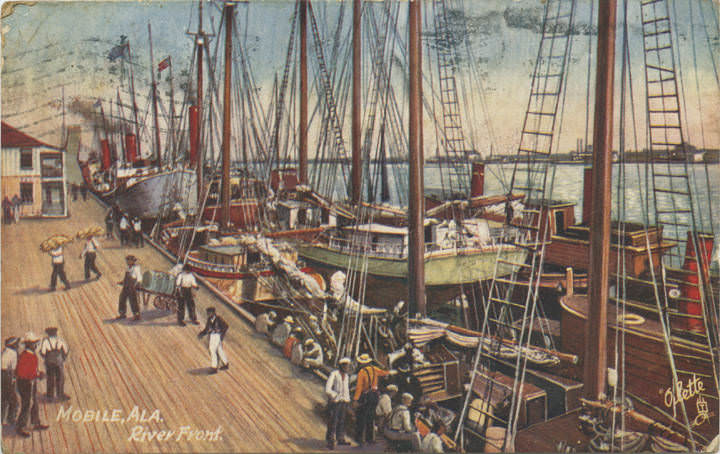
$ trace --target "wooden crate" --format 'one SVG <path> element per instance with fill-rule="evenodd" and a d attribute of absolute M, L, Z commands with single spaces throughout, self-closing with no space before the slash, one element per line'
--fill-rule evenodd
<path fill-rule="evenodd" d="M 547 396 L 546 392 L 526 380 L 523 386 L 520 411 L 518 421 L 518 428 L 526 427 L 533 424 L 547 420 Z M 496 406 L 512 393 L 514 379 L 495 371 L 478 371 L 473 384 L 473 391 L 479 396 L 484 398 L 489 395 L 491 405 Z"/>

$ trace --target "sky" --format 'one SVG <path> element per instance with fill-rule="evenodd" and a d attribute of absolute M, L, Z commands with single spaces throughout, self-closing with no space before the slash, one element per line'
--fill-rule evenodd
<path fill-rule="evenodd" d="M 197 3 L 181 1 L 105 2 L 37 2 L 31 6 L 3 4 L 2 33 L 2 120 L 50 143 L 59 143 L 65 99 L 65 125 L 79 124 L 84 127 L 83 143 L 92 144 L 92 122 L 87 113 L 99 97 L 108 110 L 108 99 L 115 99 L 120 81 L 118 63 L 107 60 L 108 51 L 126 35 L 135 58 L 135 83 L 140 109 L 146 111 L 151 67 L 148 40 L 148 23 L 152 28 L 154 64 L 171 55 L 176 81 L 191 66 L 192 38 L 187 32 L 197 29 Z M 459 85 L 468 88 L 459 94 L 461 103 L 473 107 L 463 119 L 467 139 L 480 154 L 516 152 L 530 89 L 531 74 L 538 50 L 544 3 L 539 0 L 451 0 L 450 5 L 464 5 L 468 29 L 467 50 L 456 72 Z M 688 140 L 699 147 L 720 148 L 720 88 L 716 67 L 720 53 L 717 12 L 719 7 L 710 0 L 669 0 L 677 57 L 681 64 L 684 120 Z M 237 6 L 237 22 L 249 63 L 255 77 L 260 100 L 267 109 L 271 101 L 273 80 L 282 76 L 294 4 L 284 0 L 254 1 Z M 578 138 L 586 137 L 588 54 L 592 48 L 590 82 L 594 82 L 595 31 L 589 0 L 578 0 L 557 151 L 573 151 Z M 639 148 L 644 147 L 644 75 L 639 2 L 630 2 L 628 18 L 632 83 L 637 119 Z M 312 2 L 327 57 L 333 44 L 332 31 L 340 18 L 341 2 L 330 0 Z M 393 86 L 402 108 L 406 109 L 403 57 L 398 49 L 398 69 L 394 69 Z M 207 3 L 204 28 L 217 31 L 221 13 L 219 3 Z M 424 44 L 432 43 L 432 2 L 424 1 Z M 438 75 L 429 51 L 424 52 L 424 79 L 429 88 Z M 425 113 L 426 155 L 432 155 L 435 144 L 432 119 Z M 351 1 L 346 3 L 340 48 L 348 49 Z M 405 37 L 407 14 L 406 3 L 398 5 L 398 36 Z M 616 78 L 616 103 L 619 107 L 621 31 L 619 27 Z M 363 69 L 364 87 L 370 86 L 369 56 L 365 50 Z M 349 110 L 341 118 L 344 141 L 349 144 Z M 175 82 L 176 106 L 181 103 L 182 91 Z M 311 127 L 311 141 L 317 141 L 318 125 Z M 623 2 L 618 3 L 618 24 L 622 24 Z M 160 92 L 168 92 L 168 82 L 160 81 Z M 627 140 L 631 147 L 635 140 L 629 127 Z M 317 60 L 311 60 L 312 74 L 317 74 Z M 366 24 L 363 30 L 365 40 L 372 37 Z M 344 106 L 346 99 L 338 92 L 338 104 Z M 372 7 L 379 11 L 384 5 L 372 1 Z M 219 42 L 213 37 L 211 49 Z"/>

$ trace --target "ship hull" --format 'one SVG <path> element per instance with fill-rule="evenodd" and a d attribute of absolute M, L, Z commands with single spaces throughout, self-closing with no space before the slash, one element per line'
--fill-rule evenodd
<path fill-rule="evenodd" d="M 151 175 L 115 192 L 115 201 L 121 210 L 131 216 L 136 216 L 144 219 L 157 217 L 163 214 L 168 215 L 178 204 L 187 212 L 193 212 L 197 207 L 196 175 L 192 170 L 176 169 Z"/>

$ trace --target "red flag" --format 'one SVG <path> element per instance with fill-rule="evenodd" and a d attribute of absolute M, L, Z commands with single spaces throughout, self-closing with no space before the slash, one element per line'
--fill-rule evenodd
<path fill-rule="evenodd" d="M 158 64 L 158 72 L 160 72 L 170 66 L 171 62 L 170 56 L 169 56 L 164 59 Z"/>

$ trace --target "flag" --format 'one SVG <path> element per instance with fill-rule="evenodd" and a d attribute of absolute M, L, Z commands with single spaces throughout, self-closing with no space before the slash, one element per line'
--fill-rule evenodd
<path fill-rule="evenodd" d="M 158 68 L 158 72 L 160 72 L 165 69 L 171 65 L 171 60 L 170 56 L 168 56 L 160 62 L 159 61 Z"/>

